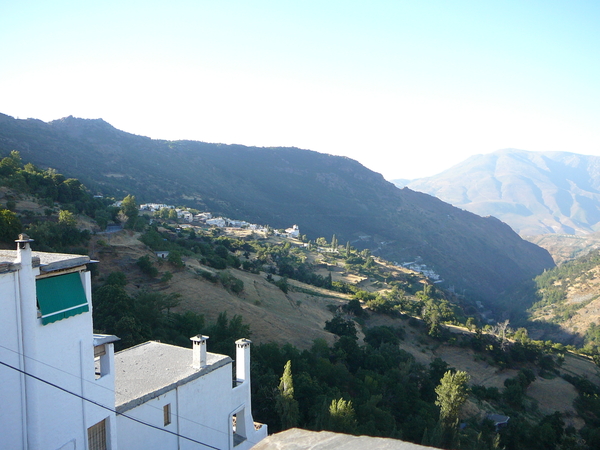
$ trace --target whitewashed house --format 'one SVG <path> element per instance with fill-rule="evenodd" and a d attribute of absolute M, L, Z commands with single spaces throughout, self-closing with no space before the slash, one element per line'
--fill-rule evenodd
<path fill-rule="evenodd" d="M 293 225 L 292 227 L 285 230 L 285 232 L 289 237 L 297 239 L 300 235 L 299 227 L 297 225 Z"/>
<path fill-rule="evenodd" d="M 32 253 L 29 239 L 22 235 L 16 251 L 0 251 L 0 346 L 0 436 L 2 449 L 59 449 L 63 450 L 117 448 L 114 387 L 114 372 L 112 364 L 114 336 L 93 336 L 92 327 L 90 275 L 84 264 L 91 262 L 87 256 L 43 253 Z M 98 376 L 95 369 L 95 353 L 101 366 Z"/>
<path fill-rule="evenodd" d="M 194 220 L 199 221 L 204 221 L 212 218 L 212 214 L 209 212 L 202 212 L 204 213 L 199 213 L 194 216 Z"/>
<path fill-rule="evenodd" d="M 227 221 L 226 219 L 222 217 L 218 217 L 218 218 L 207 219 L 205 222 L 206 224 L 211 225 L 222 228 L 226 226 L 227 225 Z"/>
<path fill-rule="evenodd" d="M 206 352 L 206 336 L 193 337 L 193 350 L 151 342 L 114 354 L 113 344 L 118 338 L 114 336 L 93 334 L 91 307 L 91 280 L 85 265 L 91 261 L 87 256 L 31 252 L 29 239 L 23 235 L 17 242 L 17 251 L 0 251 L 0 399 L 0 447 L 10 449 L 110 450 L 123 449 L 188 449 L 209 448 L 246 450 L 267 435 L 267 425 L 254 424 L 251 413 L 249 358 L 249 340 L 237 340 L 236 384 L 232 386 L 232 361 L 230 357 Z"/>

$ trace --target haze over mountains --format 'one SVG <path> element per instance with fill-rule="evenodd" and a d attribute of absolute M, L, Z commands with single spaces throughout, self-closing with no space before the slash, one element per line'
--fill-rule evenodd
<path fill-rule="evenodd" d="M 135 194 L 139 202 L 161 202 L 184 205 L 282 229 L 297 223 L 310 240 L 322 236 L 330 240 L 334 233 L 341 244 L 350 241 L 356 248 L 370 248 L 374 254 L 399 263 L 419 262 L 434 270 L 445 281 L 444 286 L 452 286 L 474 298 L 492 302 L 501 292 L 522 280 L 528 279 L 555 265 L 548 252 L 522 239 L 505 224 L 493 217 L 484 218 L 445 203 L 429 195 L 396 187 L 354 160 L 295 148 L 263 148 L 214 144 L 192 141 L 162 141 L 134 135 L 116 129 L 101 119 L 87 120 L 70 117 L 48 123 L 33 119 L 19 120 L 0 114 L 0 155 L 5 156 L 12 150 L 20 151 L 23 160 L 44 167 L 52 167 L 67 176 L 78 178 L 93 191 L 122 198 L 127 194 Z"/>
<path fill-rule="evenodd" d="M 411 189 L 433 195 L 448 203 L 483 216 L 492 215 L 507 223 L 521 235 L 526 236 L 554 233 L 583 235 L 600 230 L 600 157 L 563 152 L 533 152 L 511 149 L 505 149 L 490 154 L 474 156 L 436 176 L 411 181 L 395 180 L 398 186 L 407 186 Z"/>

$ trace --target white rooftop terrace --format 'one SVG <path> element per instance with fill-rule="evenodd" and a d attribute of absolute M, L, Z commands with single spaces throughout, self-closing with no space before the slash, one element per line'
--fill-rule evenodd
<path fill-rule="evenodd" d="M 122 413 L 163 394 L 194 379 L 205 375 L 221 367 L 232 363 L 232 359 L 228 356 L 207 352 L 206 366 L 196 369 L 192 367 L 193 357 L 193 350 L 186 348 L 150 341 L 122 351 L 115 354 L 115 380 L 116 408 L 118 413 Z"/>
<path fill-rule="evenodd" d="M 40 266 L 40 270 L 43 272 L 48 272 L 72 268 L 84 265 L 92 262 L 88 256 L 82 255 L 55 253 L 40 252 L 32 251 L 32 259 L 34 266 Z M 0 250 L 0 262 L 5 262 L 13 264 L 17 258 L 17 250 Z"/>

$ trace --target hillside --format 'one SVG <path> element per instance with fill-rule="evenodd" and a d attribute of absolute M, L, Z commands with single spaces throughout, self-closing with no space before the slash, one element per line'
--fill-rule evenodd
<path fill-rule="evenodd" d="M 196 258 L 185 258 L 185 269 L 174 272 L 174 277 L 167 285 L 148 278 L 136 266 L 135 261 L 146 254 L 158 263 L 152 252 L 139 241 L 140 234 L 124 230 L 113 234 L 95 236 L 95 255 L 100 261 L 96 281 L 105 279 L 111 271 L 120 270 L 127 274 L 129 291 L 132 296 L 148 290 L 157 290 L 163 294 L 176 293 L 181 295 L 181 302 L 175 311 L 192 311 L 205 316 L 211 321 L 215 321 L 220 312 L 226 311 L 230 317 L 239 314 L 250 327 L 254 344 L 268 343 L 289 344 L 303 350 L 311 349 L 315 339 L 324 339 L 330 346 L 340 339 L 324 329 L 325 323 L 333 317 L 332 311 L 347 303 L 351 296 L 290 280 L 290 289 L 286 294 L 265 279 L 265 273 L 254 274 L 239 270 L 227 269 L 244 282 L 244 291 L 235 294 L 198 276 L 197 269 L 213 271 L 210 267 L 201 265 Z M 459 346 L 448 343 L 448 337 L 441 340 L 430 337 L 419 321 L 410 321 L 389 315 L 369 311 L 362 320 L 362 331 L 381 326 L 403 331 L 399 346 L 414 357 L 416 362 L 426 367 L 439 358 L 458 370 L 465 370 L 470 374 L 473 385 L 502 389 L 505 381 L 518 375 L 518 366 L 502 370 L 487 356 L 464 345 Z M 568 424 L 580 429 L 584 422 L 574 410 L 573 402 L 577 396 L 575 388 L 560 377 L 540 377 L 529 389 L 528 396 L 538 403 L 536 414 L 550 414 L 557 410 L 566 414 Z M 563 373 L 586 378 L 600 386 L 600 372 L 590 360 L 568 353 L 560 368 Z M 375 292 L 387 287 L 363 276 L 357 280 L 352 274 L 332 268 L 336 280 L 358 283 L 364 288 Z M 489 405 L 472 398 L 464 411 L 464 417 L 484 414 Z M 475 335 L 464 328 L 450 327 L 456 335 L 468 339 Z M 281 245 L 286 241 L 277 237 L 272 243 Z M 159 266 L 161 272 L 173 269 L 168 265 Z M 109 241 L 109 245 L 98 245 L 98 240 Z M 382 266 L 382 271 L 394 268 Z"/>
<path fill-rule="evenodd" d="M 492 215 L 507 223 L 522 236 L 554 233 L 565 234 L 587 234 L 600 229 L 600 157 L 563 152 L 533 152 L 511 149 L 505 149 L 489 154 L 474 156 L 436 176 L 411 181 L 407 185 L 412 189 L 433 195 L 453 205 L 483 216 Z"/>
<path fill-rule="evenodd" d="M 451 287 L 475 299 L 491 302 L 503 291 L 518 282 L 536 275 L 555 264 L 546 251 L 523 240 L 506 225 L 494 218 L 483 218 L 452 206 L 433 197 L 407 189 L 401 190 L 353 160 L 294 148 L 260 148 L 186 141 L 159 141 L 122 132 L 101 120 L 84 120 L 71 117 L 48 123 L 35 120 L 17 120 L 3 114 L 0 118 L 0 155 L 6 155 L 12 150 L 18 150 L 24 159 L 42 167 L 53 167 L 68 176 L 77 177 L 95 192 L 123 197 L 127 193 L 134 194 L 139 202 L 151 201 L 181 204 L 257 223 L 267 223 L 277 228 L 284 228 L 296 223 L 309 240 L 336 235 L 340 243 L 350 241 L 356 248 L 370 248 L 374 254 L 399 263 L 419 262 L 435 272 L 444 280 L 443 286 Z"/>
<path fill-rule="evenodd" d="M 547 250 L 551 255 L 557 265 L 584 256 L 592 251 L 600 248 L 600 232 L 595 232 L 590 234 L 580 235 L 548 234 L 533 236 L 526 236 L 525 239 Z"/>
<path fill-rule="evenodd" d="M 594 405 L 582 405 L 582 392 L 595 392 L 600 382 L 597 368 L 590 360 L 538 340 L 505 341 L 493 330 L 467 329 L 457 325 L 466 319 L 455 297 L 438 291 L 423 276 L 343 245 L 333 251 L 304 246 L 302 242 L 247 230 L 181 226 L 170 220 L 138 232 L 127 230 L 95 233 L 86 248 L 99 263 L 92 266 L 94 293 L 94 322 L 99 332 L 116 333 L 127 346 L 150 338 L 187 345 L 191 334 L 209 334 L 209 350 L 221 352 L 233 345 L 226 340 L 250 335 L 253 341 L 253 400 L 256 416 L 277 430 L 281 421 L 273 402 L 283 364 L 293 360 L 295 393 L 302 415 L 300 426 L 330 430 L 333 424 L 319 423 L 319 410 L 341 395 L 356 405 L 356 428 L 345 431 L 380 436 L 395 436 L 400 429 L 404 439 L 421 443 L 437 416 L 434 387 L 448 367 L 468 372 L 472 392 L 459 415 L 470 427 L 460 433 L 462 442 L 492 441 L 496 433 L 482 421 L 491 412 L 507 414 L 527 424 L 528 429 L 510 428 L 500 436 L 504 445 L 512 439 L 538 436 L 538 428 L 551 418 L 560 418 L 553 441 L 591 436 L 595 426 L 590 418 L 596 412 Z M 279 273 L 290 273 L 290 265 L 314 269 L 335 288 L 353 286 L 352 295 L 289 279 L 282 285 Z M 2 194 L 15 200 L 16 214 L 41 218 L 42 209 L 35 198 L 4 188 Z M 349 334 L 324 330 L 335 318 L 357 330 L 357 340 Z M 227 267 L 216 269 L 210 248 L 227 259 Z M 87 216 L 76 215 L 78 228 L 98 227 Z M 153 252 L 155 245 L 172 251 L 165 260 Z M 224 274 L 241 283 L 241 290 L 226 286 Z M 140 263 L 145 257 L 156 271 L 151 275 Z M 447 323 L 438 323 L 438 331 L 432 334 L 434 314 Z M 363 308 L 350 310 L 349 305 L 362 297 Z M 515 387 L 515 380 L 522 380 L 527 373 L 527 385 Z M 226 312 L 231 321 L 222 326 L 221 313 Z M 178 249 L 182 257 L 181 265 L 172 255 Z M 393 294 L 399 287 L 402 295 Z M 106 320 L 116 313 L 115 320 Z"/>
<path fill-rule="evenodd" d="M 599 345 L 598 338 L 593 332 L 594 324 L 600 324 L 600 250 L 596 249 L 586 255 L 566 263 L 535 278 L 537 300 L 530 309 L 530 316 L 533 321 L 540 322 L 549 322 L 559 326 L 555 332 L 546 332 L 543 338 L 580 345 L 587 344 Z M 573 336 L 570 341 L 565 342 L 564 338 L 567 334 Z"/>

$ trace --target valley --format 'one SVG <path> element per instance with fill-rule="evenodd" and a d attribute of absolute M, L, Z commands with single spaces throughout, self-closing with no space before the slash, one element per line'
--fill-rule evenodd
<path fill-rule="evenodd" d="M 498 286 L 508 293 L 522 282 L 531 282 L 531 274 L 508 280 L 521 267 L 526 267 L 530 274 L 540 273 L 540 266 L 548 269 L 537 277 L 554 275 L 549 252 L 524 241 L 496 218 L 483 219 L 447 205 L 435 198 L 404 189 L 386 191 L 382 200 L 391 200 L 403 219 L 401 228 L 388 222 L 371 224 L 363 218 L 353 224 L 356 231 L 345 241 L 351 222 L 339 221 L 341 232 L 337 228 L 312 228 L 334 234 L 304 234 L 322 220 L 333 227 L 333 211 L 340 206 L 329 202 L 328 211 L 310 221 L 307 208 L 303 216 L 307 223 L 277 209 L 271 213 L 279 228 L 300 224 L 299 239 L 287 237 L 266 219 L 259 230 L 210 225 L 206 221 L 190 224 L 185 214 L 202 216 L 199 211 L 226 214 L 228 202 L 219 204 L 223 209 L 199 209 L 181 203 L 181 218 L 172 207 L 154 212 L 139 210 L 136 197 L 128 193 L 122 201 L 104 194 L 93 195 L 77 180 L 23 162 L 15 151 L 0 161 L 2 220 L 16 231 L 17 226 L 32 234 L 35 247 L 46 251 L 82 252 L 99 261 L 93 268 L 94 325 L 99 332 L 120 335 L 120 349 L 151 339 L 187 345 L 190 335 L 205 333 L 211 336 L 208 349 L 219 353 L 228 353 L 232 339 L 250 335 L 253 343 L 255 415 L 273 430 L 286 429 L 285 414 L 273 406 L 282 369 L 287 360 L 293 362 L 297 401 L 300 413 L 296 424 L 308 428 L 398 437 L 415 442 L 440 442 L 428 430 L 435 429 L 438 413 L 434 403 L 437 387 L 443 374 L 455 370 L 468 373 L 470 397 L 460 410 L 460 419 L 468 424 L 457 436 L 471 443 L 479 442 L 478 434 L 491 444 L 495 436 L 509 443 L 510 439 L 531 439 L 546 422 L 560 418 L 556 440 L 569 441 L 571 435 L 594 443 L 595 424 L 591 418 L 597 412 L 595 403 L 586 403 L 586 395 L 600 393 L 597 347 L 593 343 L 582 350 L 550 341 L 542 341 L 533 328 L 529 337 L 525 329 L 513 329 L 501 320 L 503 309 L 495 300 L 504 300 Z M 571 277 L 578 289 L 565 287 L 570 296 L 563 304 L 586 303 L 593 312 L 594 268 L 584 278 Z M 361 420 L 336 425 L 327 413 L 327 405 L 341 398 L 353 399 L 352 415 Z M 486 415 L 502 413 L 519 420 L 526 429 L 511 427 L 497 435 L 494 428 L 486 428 Z M 345 169 L 333 176 L 335 163 L 315 177 L 337 193 Z M 402 247 L 405 260 L 387 259 L 385 255 L 394 255 L 400 244 L 420 242 L 417 253 Z M 394 218 L 391 204 L 368 219 Z M 549 318 L 556 316 L 554 303 L 537 310 Z M 395 234 L 396 242 L 386 240 L 386 227 L 408 235 Z M 373 176 L 354 166 L 354 179 Z M 361 197 L 367 210 L 378 206 Z M 341 191 L 360 194 L 356 186 Z M 254 220 L 237 212 L 231 217 Z M 450 249 L 461 249 L 459 256 L 449 254 Z M 167 197 L 149 198 L 147 201 L 166 201 Z M 243 160 L 246 151 L 233 152 Z M 3 245 L 13 245 L 7 234 Z M 296 149 L 286 155 L 297 159 Z M 482 443 L 480 449 L 494 448 Z"/>

